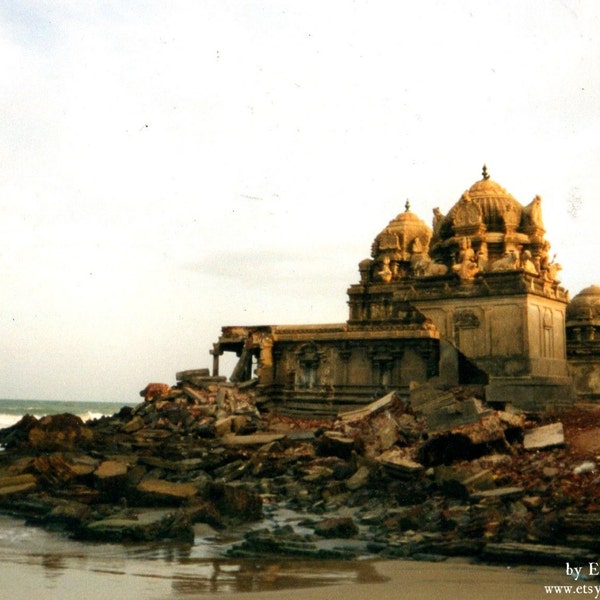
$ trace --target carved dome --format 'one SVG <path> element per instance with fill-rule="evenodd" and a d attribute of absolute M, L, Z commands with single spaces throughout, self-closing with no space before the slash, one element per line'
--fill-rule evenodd
<path fill-rule="evenodd" d="M 454 234 L 453 228 L 457 214 L 466 201 L 471 201 L 478 208 L 481 215 L 481 223 L 485 226 L 485 230 L 489 232 L 504 232 L 506 228 L 506 215 L 510 213 L 510 220 L 517 228 L 520 224 L 523 216 L 523 206 L 508 192 L 498 183 L 490 179 L 485 165 L 483 166 L 482 179 L 476 182 L 465 192 L 461 198 L 450 210 L 441 224 L 438 234 L 441 240 L 451 238 Z"/>
<path fill-rule="evenodd" d="M 566 311 L 566 323 L 567 327 L 576 325 L 600 323 L 600 285 L 591 285 L 580 292 L 574 297 L 568 305 Z"/>
<path fill-rule="evenodd" d="M 406 252 L 410 254 L 415 253 L 427 252 L 432 234 L 431 228 L 422 220 L 416 215 L 410 211 L 410 204 L 407 200 L 405 212 L 398 214 L 377 236 L 374 241 L 371 254 L 375 258 L 379 256 L 383 253 L 391 255 L 397 254 L 404 259 Z"/>

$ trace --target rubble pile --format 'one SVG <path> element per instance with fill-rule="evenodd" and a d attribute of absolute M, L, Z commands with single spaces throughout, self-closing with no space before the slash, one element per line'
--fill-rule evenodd
<path fill-rule="evenodd" d="M 18 424 L 0 431 L 0 510 L 25 517 L 33 524 L 62 529 L 79 539 L 113 541 L 175 540 L 193 544 L 196 523 L 233 531 L 244 522 L 256 524 L 228 553 L 237 556 L 286 556 L 350 558 L 361 555 L 436 559 L 452 555 L 467 555 L 489 560 L 554 563 L 577 559 L 596 560 L 600 549 L 600 478 L 596 464 L 600 459 L 600 409 L 578 407 L 559 414 L 536 416 L 487 406 L 478 388 L 438 389 L 429 385 L 415 386 L 406 399 L 393 392 L 362 408 L 327 419 L 298 419 L 258 409 L 253 382 L 236 385 L 202 370 L 178 372 L 176 385 L 150 384 L 141 392 L 145 400 L 114 415 L 85 423 L 73 415 L 22 418 Z M 274 523 L 273 515 L 282 510 L 297 516 L 295 525 Z"/>

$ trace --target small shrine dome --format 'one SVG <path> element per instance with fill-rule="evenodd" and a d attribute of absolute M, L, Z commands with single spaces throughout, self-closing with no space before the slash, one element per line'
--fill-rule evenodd
<path fill-rule="evenodd" d="M 490 178 L 485 164 L 482 171 L 482 179 L 474 183 L 453 206 L 444 218 L 436 232 L 440 239 L 448 239 L 454 235 L 453 227 L 457 213 L 466 200 L 473 203 L 480 211 L 482 224 L 488 232 L 505 232 L 505 216 L 509 211 L 512 216 L 511 220 L 517 226 L 521 224 L 524 216 L 524 207 L 504 188 Z"/>
<path fill-rule="evenodd" d="M 572 298 L 566 309 L 566 324 L 567 328 L 585 325 L 600 325 L 600 285 L 591 285 L 580 292 Z"/>
<path fill-rule="evenodd" d="M 410 210 L 410 203 L 407 199 L 405 206 L 405 211 L 399 214 L 392 220 L 388 224 L 377 236 L 374 241 L 372 248 L 372 257 L 379 257 L 382 253 L 390 255 L 398 254 L 398 258 L 404 258 L 406 253 L 420 253 L 427 252 L 432 235 L 432 230 L 426 223 Z"/>

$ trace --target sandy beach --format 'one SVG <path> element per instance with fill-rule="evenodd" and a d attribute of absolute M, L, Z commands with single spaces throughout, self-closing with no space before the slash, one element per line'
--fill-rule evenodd
<path fill-rule="evenodd" d="M 389 561 L 303 561 L 299 560 L 237 561 L 194 555 L 184 548 L 175 546 L 123 546 L 104 544 L 83 544 L 67 540 L 57 534 L 23 526 L 19 521 L 3 518 L 0 564 L 1 597 L 13 600 L 105 600 L 112 597 L 121 600 L 191 600 L 204 599 L 227 600 L 241 597 L 245 600 L 352 600 L 375 599 L 379 600 L 447 598 L 505 600 L 509 599 L 530 600 L 570 594 L 545 591 L 545 586 L 573 585 L 573 594 L 587 598 L 600 598 L 595 587 L 599 581 L 574 581 L 565 575 L 565 567 L 518 567 L 475 565 L 464 559 L 449 559 L 443 562 Z M 577 593 L 574 588 L 578 585 L 585 586 Z"/>

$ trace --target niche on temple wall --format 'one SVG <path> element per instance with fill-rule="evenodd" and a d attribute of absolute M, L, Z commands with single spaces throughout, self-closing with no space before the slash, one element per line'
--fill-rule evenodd
<path fill-rule="evenodd" d="M 454 344 L 465 354 L 471 356 L 478 356 L 483 354 L 483 345 L 481 323 L 479 316 L 472 309 L 466 309 L 455 312 L 453 316 L 454 336 Z"/>
<path fill-rule="evenodd" d="M 312 342 L 303 345 L 297 350 L 296 354 L 298 367 L 295 373 L 296 387 L 306 389 L 312 389 L 317 383 L 317 379 L 318 369 L 321 362 L 321 353 L 318 349 L 316 344 Z"/>
<path fill-rule="evenodd" d="M 542 344 L 542 356 L 546 358 L 550 358 L 554 357 L 554 339 L 553 316 L 552 311 L 547 307 L 544 312 L 543 319 Z"/>

